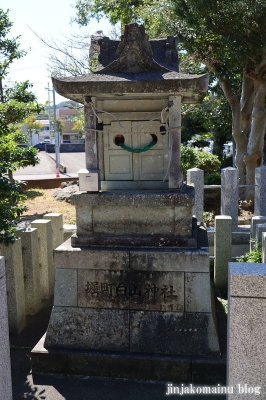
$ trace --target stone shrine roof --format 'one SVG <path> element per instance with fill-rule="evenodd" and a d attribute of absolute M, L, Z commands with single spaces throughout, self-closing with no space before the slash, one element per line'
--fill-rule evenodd
<path fill-rule="evenodd" d="M 208 74 L 198 75 L 182 74 L 177 72 L 178 64 L 178 58 L 176 46 L 177 42 L 176 38 L 170 37 L 166 39 L 159 39 L 151 44 L 145 31 L 144 27 L 137 24 L 128 24 L 125 29 L 125 33 L 121 38 L 121 42 L 111 41 L 107 38 L 100 39 L 101 53 L 99 57 L 100 63 L 96 72 L 74 77 L 60 78 L 52 78 L 55 89 L 60 95 L 71 99 L 83 103 L 85 96 L 130 95 L 159 95 L 166 96 L 180 94 L 183 96 L 183 102 L 195 103 L 201 100 L 208 89 Z"/>

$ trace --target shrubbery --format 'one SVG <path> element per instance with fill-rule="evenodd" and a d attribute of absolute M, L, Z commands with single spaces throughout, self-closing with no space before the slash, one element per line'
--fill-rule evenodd
<path fill-rule="evenodd" d="M 221 163 L 217 156 L 203 151 L 196 150 L 192 148 L 181 145 L 181 170 L 185 180 L 186 178 L 186 170 L 193 168 L 198 168 L 203 170 L 208 173 L 217 171 L 221 167 Z"/>
<path fill-rule="evenodd" d="M 207 185 L 220 185 L 221 183 L 221 173 L 218 171 L 213 171 L 215 172 L 206 173 L 204 177 L 204 184 Z"/>
<path fill-rule="evenodd" d="M 256 240 L 253 239 L 252 241 L 251 239 L 252 249 L 250 252 L 245 253 L 240 257 L 236 260 L 239 262 L 254 263 L 261 263 L 262 261 L 262 247 L 261 243 Z"/>

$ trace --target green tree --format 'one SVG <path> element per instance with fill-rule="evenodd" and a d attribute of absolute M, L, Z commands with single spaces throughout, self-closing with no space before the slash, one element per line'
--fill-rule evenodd
<path fill-rule="evenodd" d="M 63 134 L 64 124 L 64 122 L 59 118 L 57 118 L 56 121 L 56 131 L 59 132 L 60 136 Z M 54 120 L 55 119 L 51 118 L 51 128 L 54 132 Z"/>
<path fill-rule="evenodd" d="M 30 115 L 23 121 L 26 123 L 27 127 L 27 132 L 30 138 L 30 143 L 32 146 L 32 139 L 33 133 L 38 133 L 42 127 L 42 125 L 40 122 L 36 121 L 36 117 L 34 115 Z"/>
<path fill-rule="evenodd" d="M 84 129 L 85 125 L 84 118 L 84 108 L 76 110 L 78 111 L 78 115 L 74 117 L 72 121 L 74 122 L 74 124 L 72 130 L 74 131 L 78 131 L 78 137 L 81 138 L 84 134 Z"/>
<path fill-rule="evenodd" d="M 5 84 L 5 79 L 8 74 L 8 70 L 13 61 L 22 57 L 26 52 L 19 50 L 19 37 L 10 39 L 9 35 L 12 24 L 8 17 L 8 11 L 4 11 L 0 8 L 0 242 L 7 244 L 16 240 L 15 233 L 15 225 L 14 220 L 20 216 L 24 210 L 23 203 L 25 197 L 21 192 L 19 183 L 12 178 L 12 172 L 19 168 L 29 165 L 35 165 L 38 161 L 36 149 L 32 147 L 20 148 L 17 143 L 26 139 L 21 132 L 19 124 L 26 118 L 33 113 L 39 112 L 42 108 L 36 101 L 36 97 L 31 91 L 31 85 L 28 81 L 20 83 L 9 84 Z"/>
<path fill-rule="evenodd" d="M 205 65 L 216 78 L 230 106 L 232 115 L 232 132 L 236 145 L 236 165 L 239 169 L 240 183 L 254 184 L 254 169 L 262 164 L 263 140 L 265 132 L 266 119 L 265 106 L 266 84 L 266 2 L 255 0 L 178 0 L 166 1 L 132 0 L 128 2 L 118 0 L 114 3 L 110 0 L 77 0 L 76 5 L 77 14 L 76 21 L 81 24 L 86 25 L 90 18 L 107 14 L 112 23 L 120 21 L 127 23 L 131 21 L 143 21 L 149 34 L 177 34 L 180 39 L 182 48 L 186 50 L 195 60 Z M 249 186 L 245 191 L 246 200 L 253 198 L 254 190 Z"/>

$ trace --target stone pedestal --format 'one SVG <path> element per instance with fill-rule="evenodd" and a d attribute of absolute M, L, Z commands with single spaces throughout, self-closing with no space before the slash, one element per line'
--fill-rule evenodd
<path fill-rule="evenodd" d="M 54 305 L 46 337 L 33 351 L 33 362 L 38 370 L 40 366 L 40 357 L 45 357 L 49 354 L 56 354 L 61 359 L 59 372 L 66 360 L 51 350 L 75 351 L 96 352 L 97 363 L 106 362 L 106 352 L 110 352 L 110 361 L 117 351 L 122 358 L 130 360 L 139 354 L 145 363 L 156 355 L 171 357 L 192 356 L 190 357 L 219 356 L 220 352 L 215 315 L 210 283 L 209 264 L 209 256 L 206 229 L 191 221 L 194 188 L 184 187 L 183 191 L 169 192 L 131 192 L 127 193 L 113 192 L 90 194 L 81 193 L 74 197 L 78 212 L 77 234 L 55 250 L 55 296 Z M 160 363 L 158 363 L 154 373 L 148 376 L 156 379 Z M 111 365 L 110 370 L 105 376 L 112 376 Z"/>

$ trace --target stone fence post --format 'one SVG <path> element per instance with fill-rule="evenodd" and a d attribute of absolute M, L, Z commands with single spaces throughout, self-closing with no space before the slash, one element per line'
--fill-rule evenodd
<path fill-rule="evenodd" d="M 53 250 L 57 248 L 59 246 L 64 242 L 63 220 L 63 214 L 61 213 L 48 213 L 43 216 L 43 218 L 51 221 L 52 232 Z"/>
<path fill-rule="evenodd" d="M 215 217 L 215 223 L 214 246 L 214 283 L 216 288 L 222 289 L 227 289 L 228 279 L 228 264 L 231 260 L 232 254 L 232 218 L 229 216 L 220 215 Z"/>
<path fill-rule="evenodd" d="M 266 232 L 262 232 L 262 263 L 266 263 Z"/>
<path fill-rule="evenodd" d="M 38 249 L 38 233 L 36 228 L 30 228 L 28 229 L 20 229 L 16 231 L 16 235 L 21 238 L 22 248 L 22 255 L 23 263 L 25 294 L 26 315 L 35 315 L 41 308 L 40 274 L 39 258 Z"/>
<path fill-rule="evenodd" d="M 22 251 L 21 240 L 19 237 L 14 243 L 7 246 L 1 242 L 0 247 L 0 254 L 5 257 L 6 274 L 7 294 L 8 314 L 9 324 L 9 328 L 10 332 L 15 334 L 19 333 L 26 325 L 25 302 L 24 277 L 22 255 Z"/>
<path fill-rule="evenodd" d="M 266 216 L 266 166 L 262 166 L 255 169 L 255 185 L 254 208 L 254 215 L 257 216 L 261 215 L 262 216 Z"/>
<path fill-rule="evenodd" d="M 193 215 L 195 215 L 199 223 L 203 221 L 204 199 L 204 171 L 197 168 L 193 168 L 188 170 L 187 171 L 187 184 L 189 185 L 193 185 L 195 189 L 195 203 L 193 209 Z"/>
<path fill-rule="evenodd" d="M 52 230 L 52 225 L 50 220 L 42 219 L 37 219 L 32 222 L 31 225 L 32 228 L 37 228 L 38 236 L 38 247 L 39 257 L 40 273 L 40 277 L 41 299 L 48 299 L 53 296 L 54 288 L 54 270 L 53 253 Z"/>
<path fill-rule="evenodd" d="M 5 266 L 4 257 L 0 257 L 0 399 L 11 400 L 13 399 L 12 394 L 11 371 L 10 355 L 9 334 L 8 318 L 7 305 L 7 294 L 5 272 Z"/>
<path fill-rule="evenodd" d="M 263 224 L 257 224 L 256 227 L 256 239 L 258 243 L 261 243 L 262 241 L 262 233 L 265 232 L 266 232 L 266 223 L 261 223 Z"/>
<path fill-rule="evenodd" d="M 257 227 L 257 225 L 265 224 L 266 222 L 266 216 L 255 216 L 251 218 L 250 235 L 250 240 L 251 238 L 250 245 L 250 250 L 252 250 L 253 246 L 253 244 L 252 239 L 256 239 Z"/>
<path fill-rule="evenodd" d="M 232 220 L 232 229 L 235 230 L 238 226 L 238 208 L 239 192 L 238 188 L 239 180 L 239 176 L 238 169 L 230 167 L 221 170 L 221 215 L 231 216 Z"/>
<path fill-rule="evenodd" d="M 227 353 L 228 357 L 227 370 L 227 387 L 233 387 L 233 393 L 228 395 L 227 400 L 263 399 L 266 399 L 265 373 L 266 369 L 266 331 L 265 327 L 266 315 L 266 300 L 265 296 L 266 280 L 266 264 L 238 263 L 229 263 L 229 288 L 228 329 L 228 345 Z"/>

